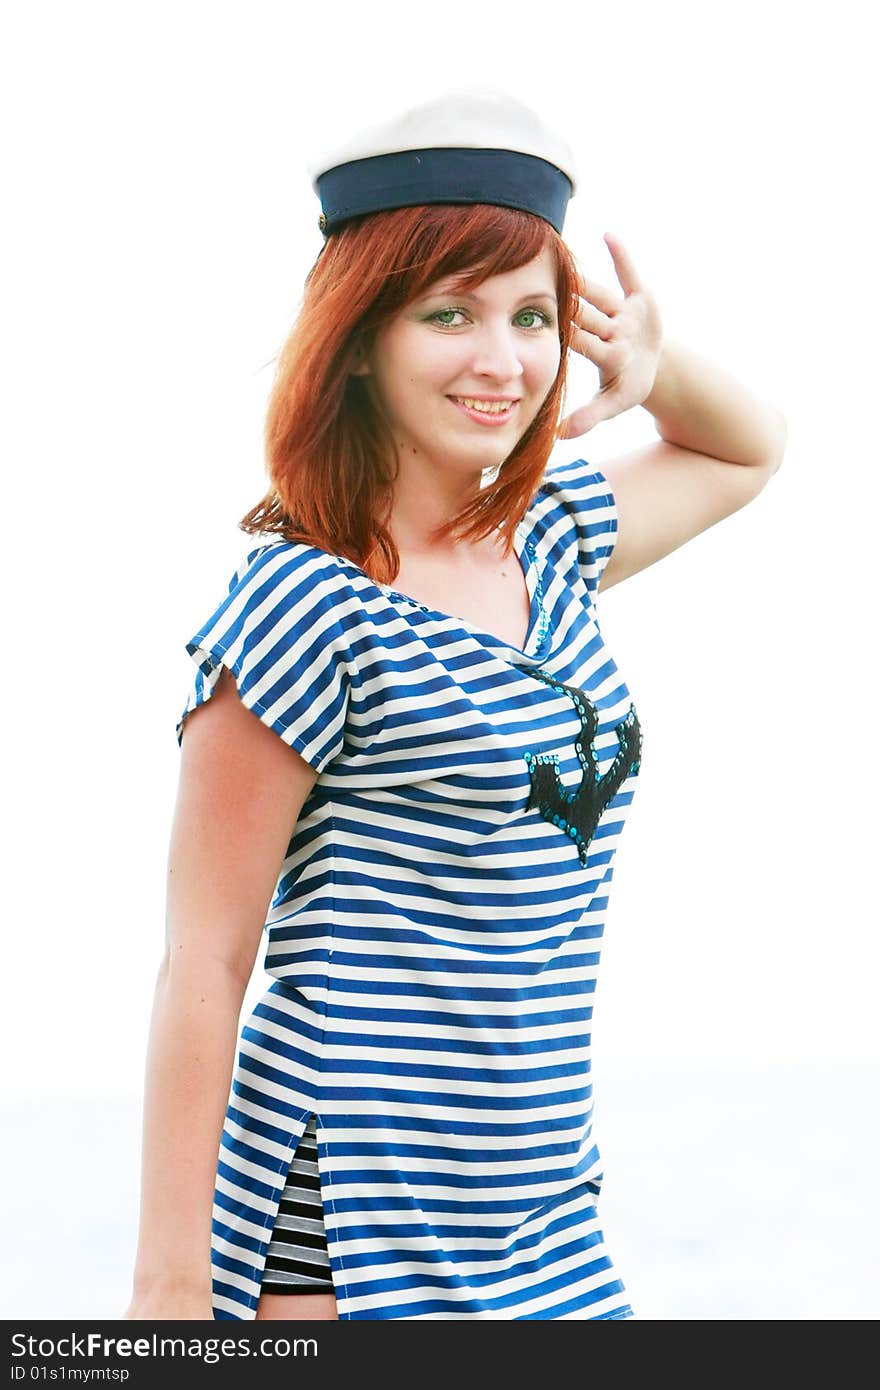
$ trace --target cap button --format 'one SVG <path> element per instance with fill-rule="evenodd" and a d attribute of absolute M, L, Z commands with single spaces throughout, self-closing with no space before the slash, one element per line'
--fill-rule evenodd
<path fill-rule="evenodd" d="M 322 212 L 318 220 L 318 224 L 321 231 L 326 231 L 327 221 L 325 214 Z"/>

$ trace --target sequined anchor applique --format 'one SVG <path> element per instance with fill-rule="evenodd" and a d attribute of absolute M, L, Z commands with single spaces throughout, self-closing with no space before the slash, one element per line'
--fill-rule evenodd
<path fill-rule="evenodd" d="M 641 729 L 637 714 L 632 703 L 627 715 L 615 728 L 620 748 L 609 768 L 600 778 L 597 771 L 598 762 L 594 747 L 599 721 L 597 709 L 582 690 L 565 684 L 537 669 L 531 668 L 532 674 L 556 691 L 568 695 L 573 701 L 581 720 L 581 729 L 574 746 L 583 772 L 580 786 L 570 791 L 563 786 L 558 770 L 559 755 L 524 753 L 532 783 L 527 809 L 537 808 L 544 819 L 562 829 L 576 843 L 582 864 L 586 863 L 588 848 L 599 820 L 628 775 L 640 768 L 641 750 Z"/>

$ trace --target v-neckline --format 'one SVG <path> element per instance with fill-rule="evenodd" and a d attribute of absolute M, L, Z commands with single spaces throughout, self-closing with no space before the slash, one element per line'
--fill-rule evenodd
<path fill-rule="evenodd" d="M 362 576 L 388 599 L 416 609 L 435 619 L 455 625 L 477 636 L 489 640 L 501 648 L 531 659 L 542 656 L 549 629 L 549 617 L 545 609 L 543 585 L 540 564 L 530 536 L 526 534 L 524 522 L 520 522 L 515 529 L 512 548 L 525 579 L 529 604 L 529 615 L 527 632 L 521 648 L 465 619 L 430 607 L 388 585 L 373 580 L 360 568 L 344 557 L 336 555 L 336 559 Z"/>

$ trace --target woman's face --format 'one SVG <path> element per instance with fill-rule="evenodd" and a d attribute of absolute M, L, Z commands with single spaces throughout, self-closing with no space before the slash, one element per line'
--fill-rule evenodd
<path fill-rule="evenodd" d="M 424 295 L 406 306 L 378 331 L 371 350 L 356 371 L 369 377 L 392 427 L 401 458 L 416 451 L 444 468 L 456 468 L 465 476 L 502 463 L 529 427 L 554 384 L 560 364 L 555 269 L 551 251 L 546 247 L 537 258 L 519 269 L 494 276 L 465 293 L 454 289 L 453 278 L 436 282 Z"/>

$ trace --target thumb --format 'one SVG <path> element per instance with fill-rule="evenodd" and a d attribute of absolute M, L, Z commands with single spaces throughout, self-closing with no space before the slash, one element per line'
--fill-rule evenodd
<path fill-rule="evenodd" d="M 589 432 L 596 423 L 595 413 L 589 405 L 577 409 L 561 421 L 557 431 L 557 438 L 562 439 L 569 439 L 579 437 Z"/>

